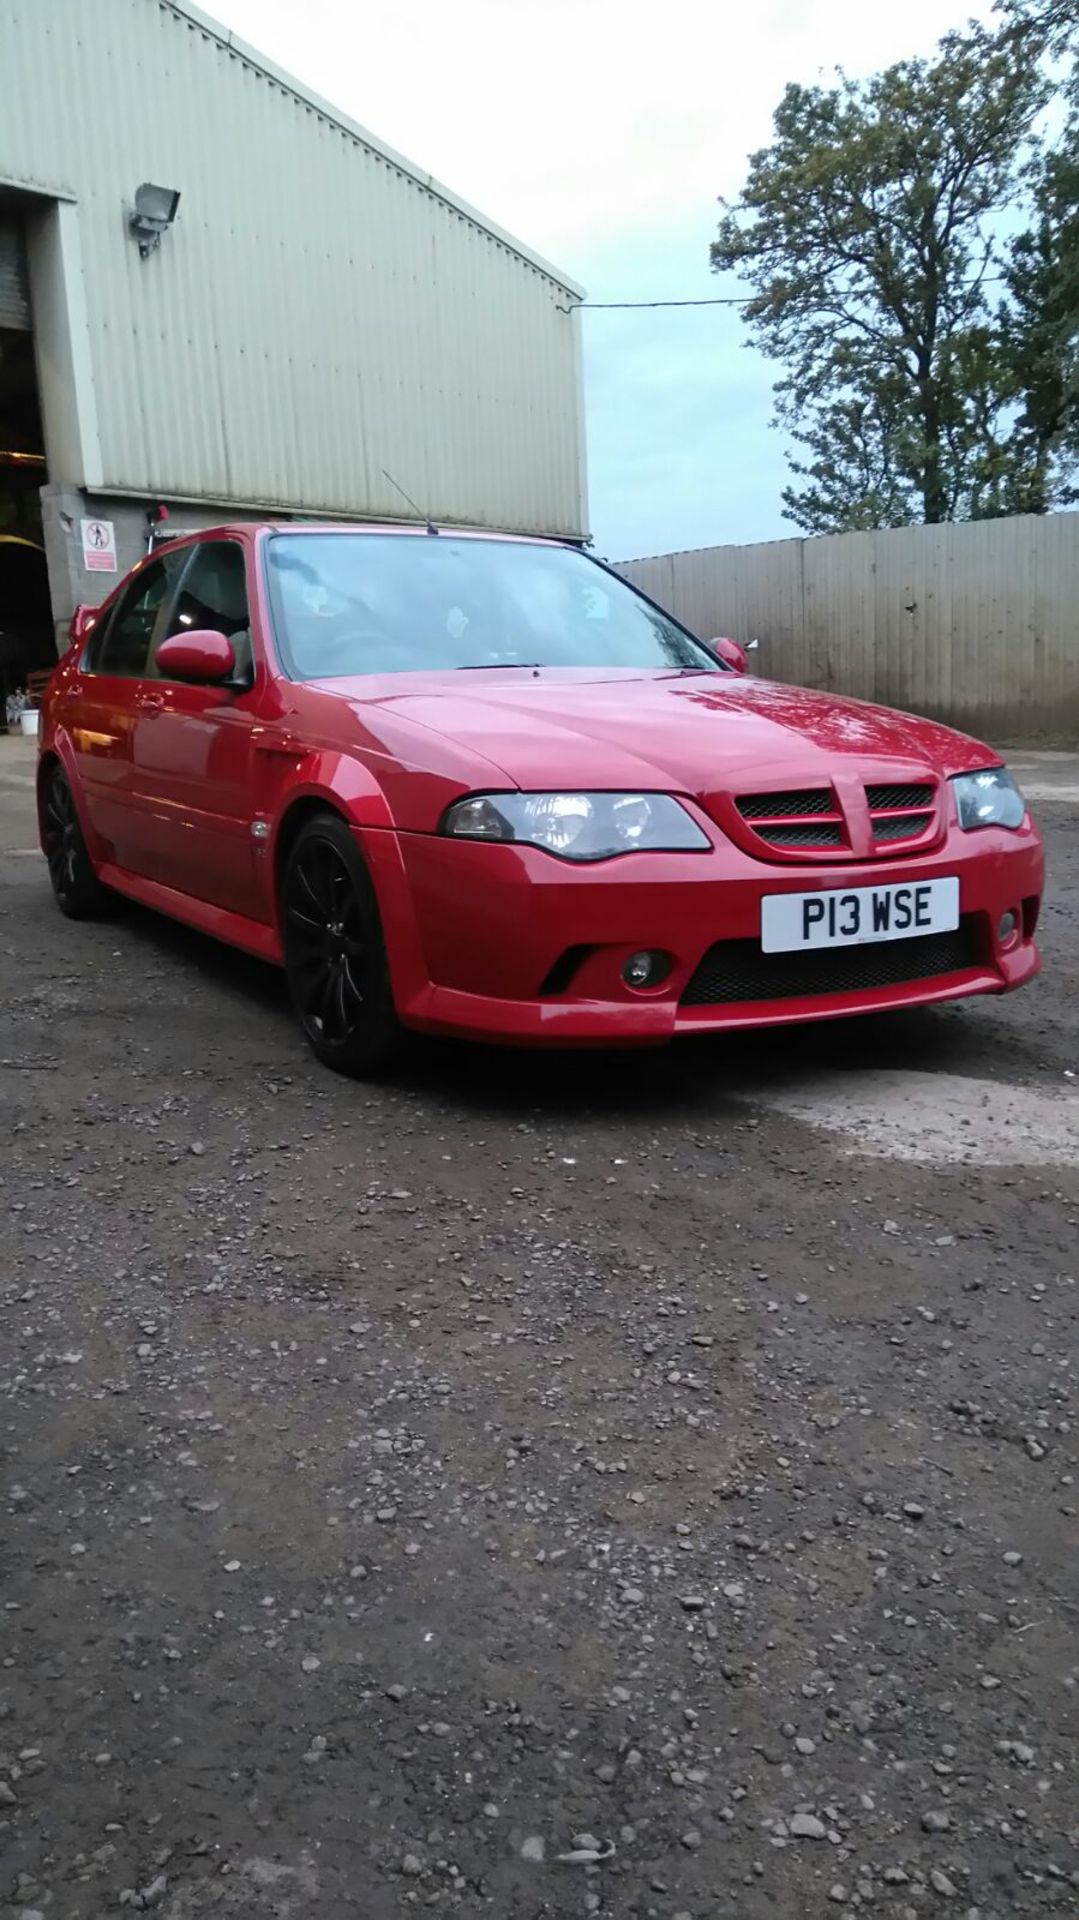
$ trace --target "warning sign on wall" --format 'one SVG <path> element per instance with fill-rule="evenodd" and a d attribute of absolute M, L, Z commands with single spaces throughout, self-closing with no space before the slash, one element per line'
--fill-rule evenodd
<path fill-rule="evenodd" d="M 83 565 L 88 572 L 117 572 L 117 561 L 115 530 L 114 523 L 106 520 L 83 518 L 81 522 Z"/>

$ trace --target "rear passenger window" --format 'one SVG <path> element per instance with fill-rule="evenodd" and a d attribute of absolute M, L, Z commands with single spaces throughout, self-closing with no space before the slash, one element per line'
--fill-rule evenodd
<path fill-rule="evenodd" d="M 169 554 L 154 560 L 141 570 L 122 592 L 108 620 L 93 635 L 86 663 L 86 671 L 126 677 L 140 677 L 146 673 L 150 644 L 161 608 L 176 572 L 181 555 Z"/>

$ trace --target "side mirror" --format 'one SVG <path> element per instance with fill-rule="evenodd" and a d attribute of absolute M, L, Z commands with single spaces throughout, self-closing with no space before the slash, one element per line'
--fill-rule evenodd
<path fill-rule="evenodd" d="M 155 658 L 158 671 L 164 678 L 201 684 L 216 684 L 232 679 L 236 669 L 235 655 L 231 642 L 224 633 L 210 629 L 192 629 L 165 639 L 156 649 Z"/>
<path fill-rule="evenodd" d="M 735 672 L 743 674 L 748 670 L 748 653 L 746 648 L 733 639 L 724 637 L 712 640 L 709 644 L 709 650 Z"/>
<path fill-rule="evenodd" d="M 86 640 L 96 621 L 99 608 L 80 603 L 75 609 L 70 623 L 69 632 L 72 644 L 80 644 Z"/>

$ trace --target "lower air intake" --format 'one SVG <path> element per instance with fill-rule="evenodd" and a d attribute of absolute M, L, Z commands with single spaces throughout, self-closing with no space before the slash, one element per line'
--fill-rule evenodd
<path fill-rule="evenodd" d="M 549 970 L 539 988 L 540 997 L 556 996 L 566 992 L 569 988 L 577 971 L 585 958 L 590 954 L 592 948 L 586 945 L 576 945 L 568 948 L 562 953 Z"/>
<path fill-rule="evenodd" d="M 818 998 L 931 979 L 978 967 L 981 960 L 975 928 L 965 920 L 957 930 L 892 942 L 873 943 L 845 949 L 825 949 L 789 954 L 765 954 L 756 940 L 719 941 L 706 952 L 686 988 L 681 1003 L 686 1006 L 762 1002 L 798 998 Z"/>

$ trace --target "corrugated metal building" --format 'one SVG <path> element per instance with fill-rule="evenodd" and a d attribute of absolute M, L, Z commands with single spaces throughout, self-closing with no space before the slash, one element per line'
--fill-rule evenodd
<path fill-rule="evenodd" d="M 8 406 L 9 453 L 22 454 L 19 483 L 45 478 L 44 515 L 55 619 L 65 620 L 75 600 L 101 598 L 109 577 L 83 570 L 80 521 L 96 514 L 116 526 L 121 568 L 140 549 L 148 502 L 186 503 L 183 525 L 246 509 L 400 519 L 410 514 L 383 469 L 430 515 L 450 522 L 579 537 L 586 533 L 579 330 L 572 282 L 182 0 L 8 0 L 0 10 L 0 346 L 6 367 L 31 366 L 37 391 Z M 129 227 L 136 191 L 146 181 L 180 192 L 177 218 L 145 257 Z M 0 379 L 0 424 L 13 375 Z M 46 475 L 28 465 L 43 452 Z"/>

